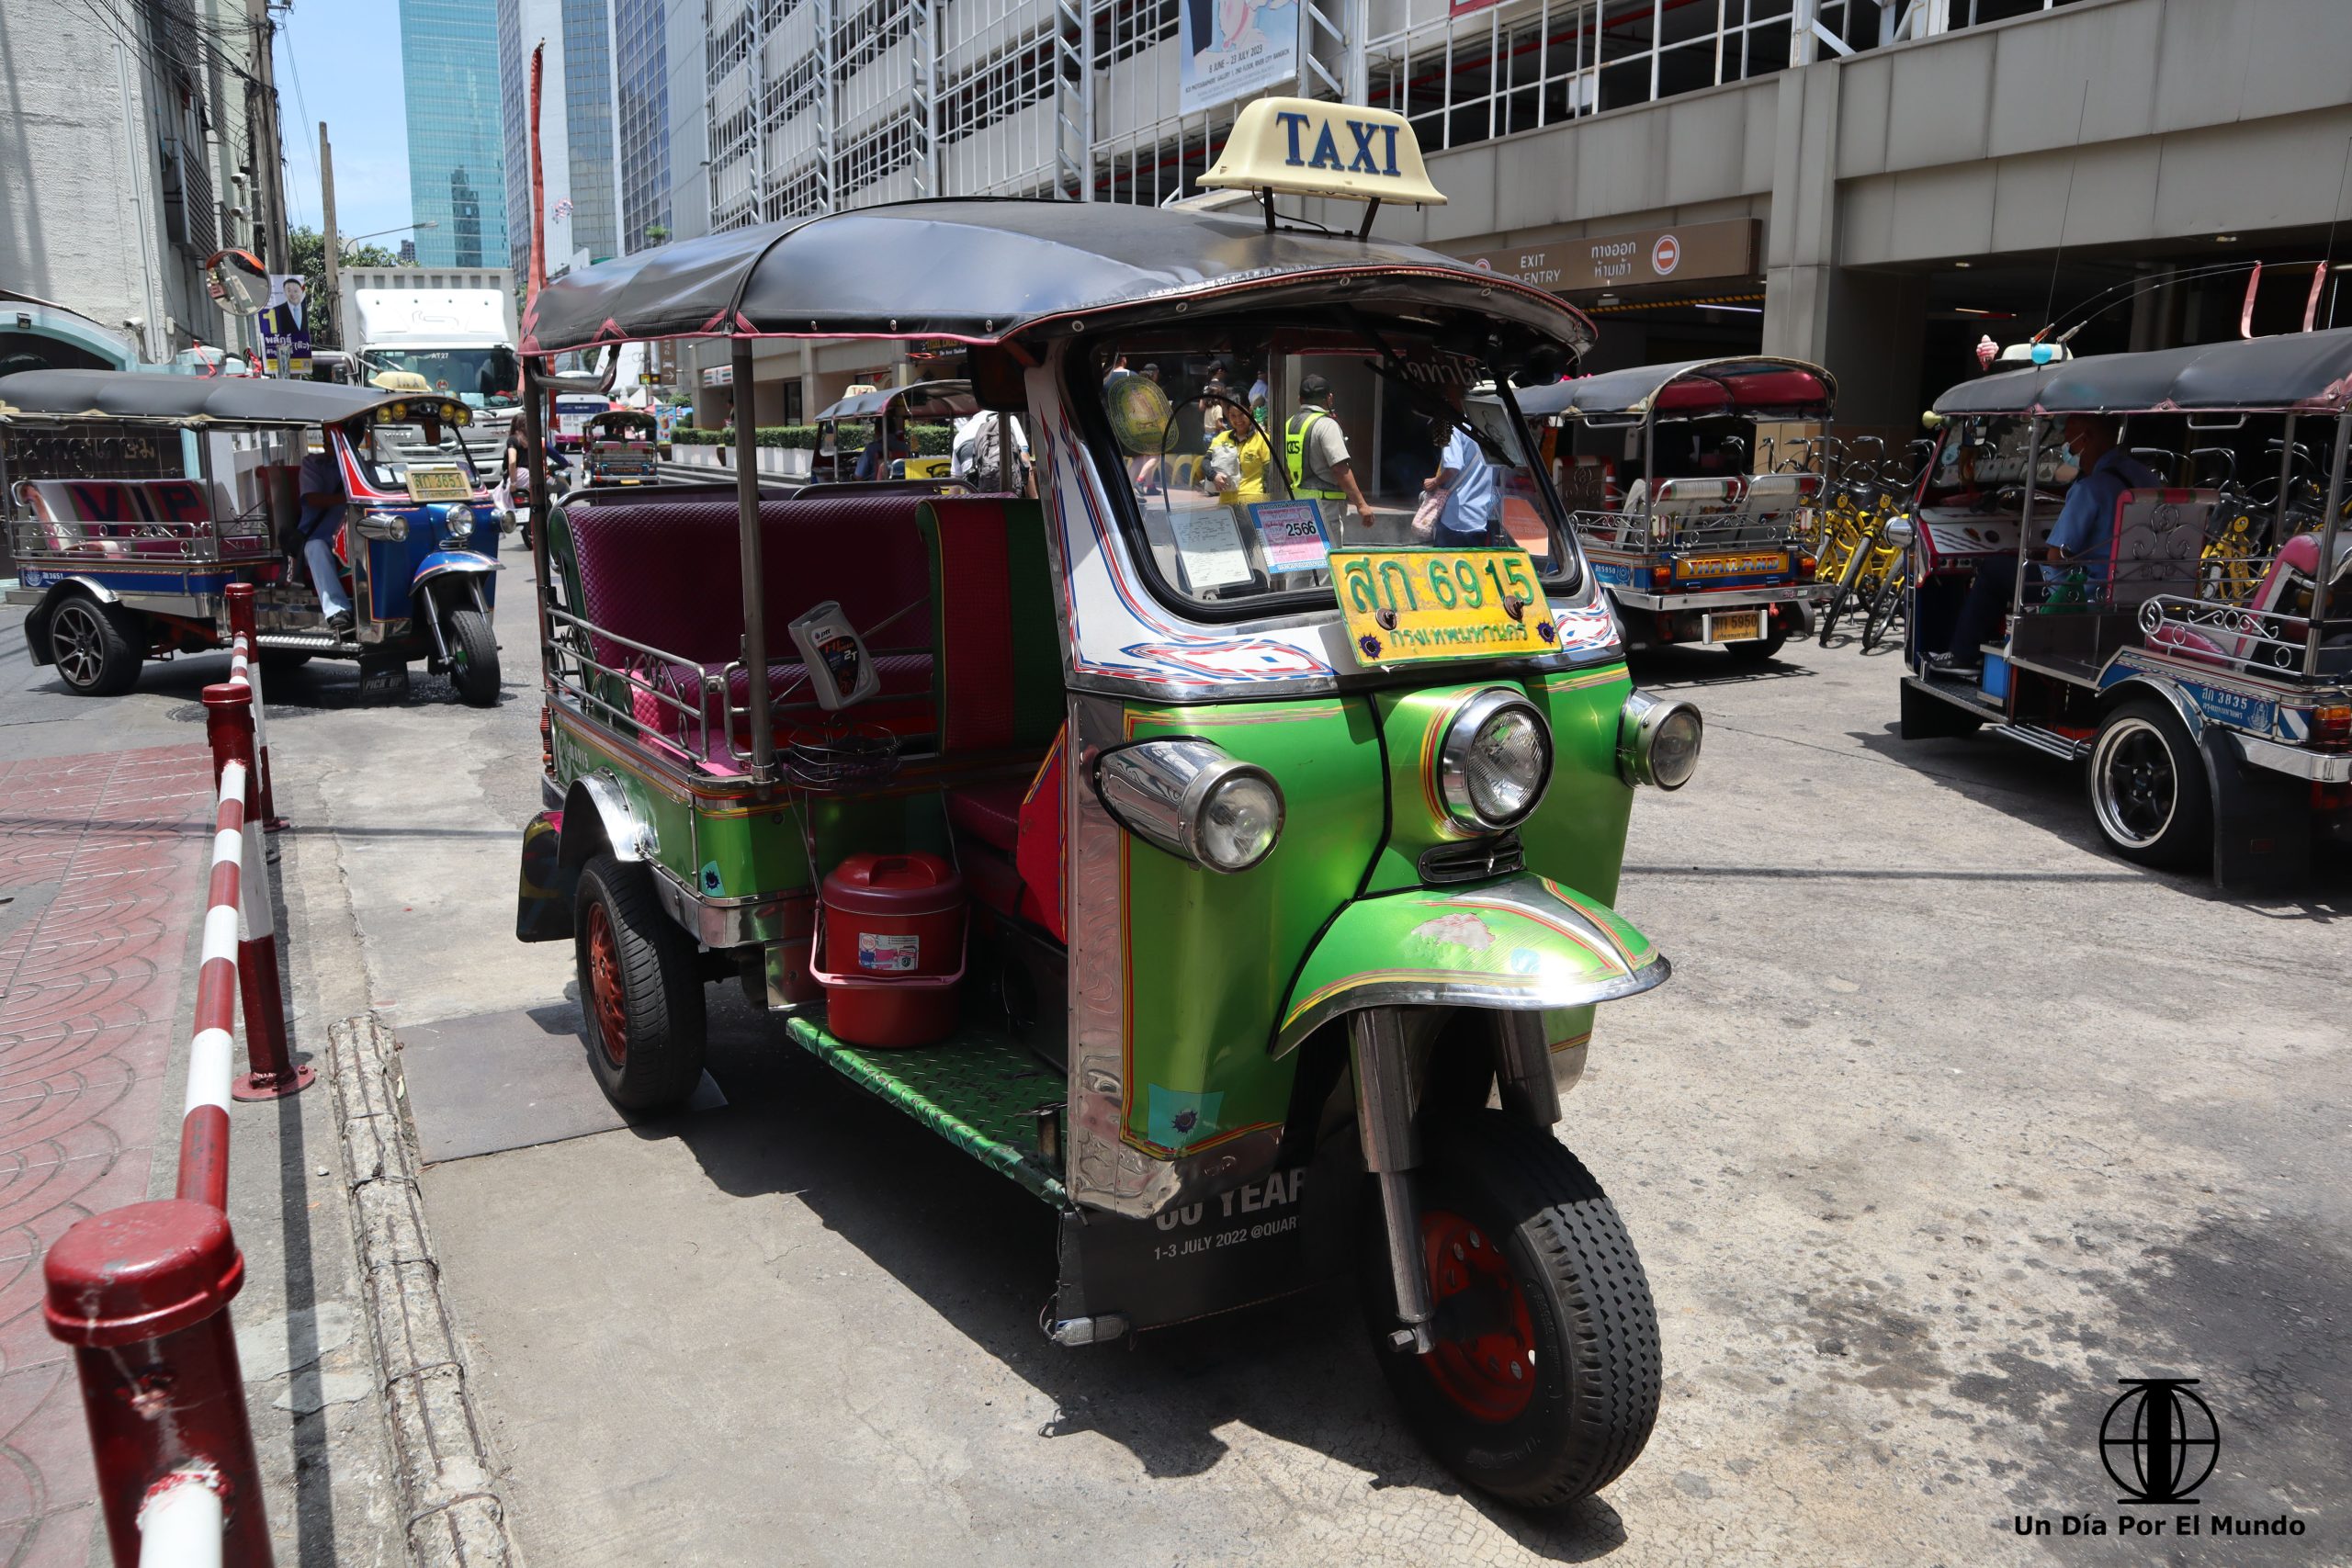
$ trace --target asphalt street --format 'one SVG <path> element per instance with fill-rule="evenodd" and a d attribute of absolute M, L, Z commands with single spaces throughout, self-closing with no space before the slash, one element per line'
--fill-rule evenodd
<path fill-rule="evenodd" d="M 1036 1330 L 1053 1261 L 1044 1210 L 711 994 L 729 1041 L 710 1064 L 725 1108 L 429 1168 L 426 1205 L 525 1551 L 535 1563 L 1882 1563 L 2352 1562 L 2352 1184 L 2347 1184 L 2350 870 L 2335 860 L 2300 898 L 2251 904 L 2111 860 L 2098 847 L 2076 772 L 1998 740 L 1898 741 L 1894 660 L 1806 645 L 1747 678 L 1702 649 L 1637 661 L 1637 681 L 1694 696 L 1710 719 L 1704 761 L 1688 790 L 1639 800 L 1620 907 L 1674 958 L 1672 984 L 1606 1010 L 1560 1133 L 1612 1192 L 1642 1249 L 1663 1315 L 1668 1398 L 1648 1452 L 1599 1500 L 1543 1520 L 1468 1495 L 1419 1452 L 1395 1416 L 1344 1290 L 1096 1350 L 1056 1349 Z M 280 796 L 305 835 L 328 838 L 347 899 L 315 899 L 311 962 L 401 1030 L 523 1010 L 548 1030 L 555 1071 L 573 1073 L 571 950 L 512 938 L 519 829 L 537 806 L 539 750 L 526 558 L 510 546 L 499 617 L 508 689 L 496 710 L 461 708 L 423 678 L 401 705 L 361 704 L 349 670 L 315 665 L 270 687 Z M 2303 1520 L 2299 1538 L 2127 1540 L 2098 1438 L 2120 1378 L 2195 1377 L 2222 1438 L 2199 1516 Z M 104 724 L 135 745 L 185 733 L 211 660 L 153 667 L 132 697 L 80 705 L 25 667 L 14 615 L 0 626 L 8 746 Z M 2110 1534 L 2064 1535 L 2069 1515 L 2095 1517 Z"/>

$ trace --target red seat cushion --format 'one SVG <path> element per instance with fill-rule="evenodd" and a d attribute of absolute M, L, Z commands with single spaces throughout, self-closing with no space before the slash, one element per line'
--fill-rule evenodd
<path fill-rule="evenodd" d="M 967 833 L 1010 856 L 1014 853 L 1019 836 L 1021 809 L 1028 787 L 1027 781 L 1007 780 L 954 788 L 947 792 L 947 809 L 951 823 L 959 832 Z"/>

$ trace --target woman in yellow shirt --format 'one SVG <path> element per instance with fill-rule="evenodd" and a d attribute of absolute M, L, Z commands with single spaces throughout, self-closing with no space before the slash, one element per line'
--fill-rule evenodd
<path fill-rule="evenodd" d="M 1227 424 L 1211 440 L 1203 471 L 1203 489 L 1228 504 L 1239 506 L 1269 501 L 1265 477 L 1272 460 L 1270 443 L 1252 419 L 1238 404 L 1222 404 Z"/>

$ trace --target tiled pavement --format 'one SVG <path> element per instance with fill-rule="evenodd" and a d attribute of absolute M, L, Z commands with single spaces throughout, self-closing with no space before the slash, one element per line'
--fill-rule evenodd
<path fill-rule="evenodd" d="M 187 1023 L 183 996 L 191 936 L 199 920 L 210 811 L 209 753 L 198 745 L 0 762 L 0 1563 L 9 1568 L 83 1568 L 90 1551 L 95 1488 L 69 1349 L 49 1337 L 41 1320 L 41 1255 L 78 1218 L 149 1196 L 168 1066 Z"/>

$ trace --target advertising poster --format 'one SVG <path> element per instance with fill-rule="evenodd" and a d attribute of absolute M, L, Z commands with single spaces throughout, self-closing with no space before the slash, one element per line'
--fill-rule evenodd
<path fill-rule="evenodd" d="M 272 371 L 278 376 L 308 379 L 311 370 L 311 304 L 300 275 L 270 274 L 268 300 L 257 315 L 257 325 Z"/>
<path fill-rule="evenodd" d="M 1301 20 L 1298 0 L 1183 0 L 1179 12 L 1181 108 L 1185 114 L 1211 109 L 1293 79 L 1296 75 Z"/>

